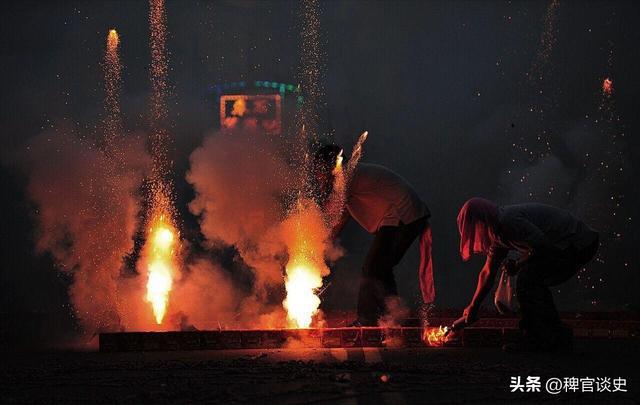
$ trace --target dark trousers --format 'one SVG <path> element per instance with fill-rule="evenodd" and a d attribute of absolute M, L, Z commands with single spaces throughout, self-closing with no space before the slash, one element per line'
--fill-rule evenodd
<path fill-rule="evenodd" d="M 397 226 L 383 226 L 377 231 L 367 254 L 362 270 L 357 308 L 358 320 L 364 325 L 376 325 L 379 317 L 385 313 L 385 302 L 388 297 L 398 295 L 397 287 L 392 269 L 397 265 L 413 242 L 429 225 L 427 216 L 408 224 L 401 224 Z"/>
<path fill-rule="evenodd" d="M 520 306 L 522 317 L 520 324 L 521 329 L 530 337 L 543 343 L 554 344 L 562 332 L 563 326 L 561 322 L 549 287 L 563 283 L 573 276 L 587 263 L 595 256 L 599 245 L 598 239 L 592 245 L 580 250 L 573 247 L 569 247 L 557 255 L 542 255 L 538 257 L 533 257 L 522 267 L 518 273 L 516 293 Z"/>

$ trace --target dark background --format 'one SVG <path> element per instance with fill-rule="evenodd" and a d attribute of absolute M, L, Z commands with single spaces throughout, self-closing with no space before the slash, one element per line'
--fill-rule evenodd
<path fill-rule="evenodd" d="M 349 150 L 362 130 L 370 130 L 363 160 L 384 164 L 406 177 L 430 206 L 433 216 L 436 281 L 439 307 L 463 307 L 471 296 L 481 259 L 463 265 L 457 252 L 458 239 L 455 217 L 464 200 L 475 195 L 492 198 L 502 204 L 538 200 L 580 210 L 607 197 L 609 183 L 596 193 L 559 198 L 545 193 L 528 194 L 530 189 L 573 187 L 585 179 L 572 176 L 585 160 L 583 150 L 608 148 L 610 131 L 623 132 L 624 172 L 615 186 L 624 193 L 621 234 L 606 252 L 610 259 L 592 269 L 601 280 L 593 289 L 573 280 L 557 294 L 563 309 L 621 310 L 638 309 L 638 233 L 632 228 L 639 209 L 634 165 L 640 155 L 638 106 L 640 59 L 640 5 L 632 1 L 561 2 L 556 14 L 553 51 L 543 60 L 545 81 L 537 83 L 526 76 L 538 58 L 548 2 L 469 1 L 415 2 L 323 1 L 321 18 L 325 71 L 326 125 L 335 128 L 335 139 Z M 107 30 L 115 26 L 120 34 L 123 63 L 123 109 L 127 130 L 145 129 L 149 91 L 147 1 L 19 1 L 1 3 L 0 52 L 2 155 L 0 308 L 5 326 L 44 330 L 55 325 L 72 325 L 66 295 L 67 278 L 56 271 L 49 257 L 33 254 L 34 212 L 25 195 L 26 180 L 17 157 L 35 135 L 65 119 L 89 132 L 98 125 L 102 108 L 101 61 Z M 299 56 L 297 3 L 289 1 L 167 1 L 172 94 L 171 100 L 178 207 L 187 233 L 197 233 L 197 221 L 185 207 L 194 194 L 184 179 L 190 153 L 216 121 L 217 108 L 212 84 L 245 80 L 296 81 Z M 334 285 L 327 292 L 323 306 L 328 309 L 354 307 L 357 273 L 371 237 L 351 222 L 342 237 L 348 255 L 335 267 Z M 526 169 L 512 144 L 534 140 L 543 126 L 550 135 L 555 165 L 538 166 L 528 185 L 521 185 L 513 173 Z M 415 245 L 396 271 L 402 295 L 412 304 L 419 294 L 414 275 L 418 257 Z M 598 119 L 602 78 L 613 78 L 616 122 L 608 126 Z M 545 107 L 544 123 L 526 114 L 537 107 Z M 604 210 L 597 220 L 609 229 Z"/>

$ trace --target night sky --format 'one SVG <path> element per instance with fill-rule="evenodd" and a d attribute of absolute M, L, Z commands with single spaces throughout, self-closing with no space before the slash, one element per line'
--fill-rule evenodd
<path fill-rule="evenodd" d="M 637 237 L 639 191 L 635 179 L 640 152 L 638 107 L 640 60 L 640 4 L 632 1 L 559 2 L 548 37 L 553 45 L 546 55 L 541 44 L 549 2 L 464 1 L 333 1 L 323 2 L 321 19 L 325 100 L 321 126 L 332 129 L 336 141 L 350 150 L 362 130 L 370 131 L 362 160 L 386 165 L 410 181 L 431 209 L 434 232 L 434 264 L 439 307 L 463 308 L 470 298 L 482 260 L 463 264 L 458 254 L 457 211 L 467 198 L 480 195 L 504 204 L 535 200 L 569 208 L 603 233 L 608 244 L 603 261 L 593 266 L 594 289 L 574 280 L 561 287 L 558 297 L 560 309 L 611 310 L 640 309 Z M 25 194 L 26 176 L 22 156 L 32 137 L 61 123 L 72 123 L 84 134 L 99 126 L 103 99 L 101 62 L 107 30 L 114 27 L 120 32 L 122 61 L 124 65 L 122 103 L 126 130 L 132 132 L 145 130 L 149 95 L 148 6 L 146 1 L 3 1 L 0 29 L 2 107 L 0 111 L 2 179 L 0 301 L 3 324 L 33 330 L 54 324 L 71 326 L 66 291 L 68 277 L 59 274 L 49 256 L 34 253 L 34 207 Z M 266 80 L 294 83 L 298 70 L 299 20 L 296 1 L 171 1 L 167 3 L 172 96 L 170 100 L 177 204 L 185 234 L 197 244 L 198 222 L 186 208 L 194 193 L 185 179 L 189 154 L 202 143 L 203 136 L 217 125 L 214 83 Z M 371 237 L 351 222 L 341 238 L 347 254 L 334 268 L 334 284 L 325 294 L 324 308 L 354 308 L 358 273 Z M 396 270 L 401 295 L 412 305 L 419 295 L 415 275 L 419 256 L 415 245 Z M 611 135 L 624 134 L 607 158 L 625 169 L 609 175 L 612 181 L 593 187 L 589 175 L 599 163 L 592 161 L 611 147 Z M 551 156 L 543 162 L 523 158 L 521 144 L 535 149 L 540 132 L 550 141 Z M 606 102 L 613 108 L 613 121 L 603 120 L 601 85 L 606 76 L 613 80 L 614 92 Z M 614 219 L 603 202 L 613 195 L 621 204 Z M 541 72 L 543 80 L 532 78 L 531 72 Z"/>

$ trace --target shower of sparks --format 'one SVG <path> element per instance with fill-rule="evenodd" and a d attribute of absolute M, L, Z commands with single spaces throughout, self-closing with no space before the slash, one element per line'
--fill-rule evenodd
<path fill-rule="evenodd" d="M 318 0 L 304 0 L 300 3 L 299 16 L 300 42 L 299 46 L 300 54 L 298 73 L 299 85 L 304 96 L 304 101 L 300 106 L 296 114 L 296 126 L 299 130 L 294 149 L 293 159 L 300 163 L 300 182 L 294 194 L 300 190 L 307 196 L 310 191 L 309 187 L 310 183 L 307 178 L 309 171 L 309 147 L 319 142 L 318 130 L 319 126 L 319 116 L 318 112 L 323 102 L 324 95 L 322 85 L 322 59 L 320 32 L 320 8 Z"/>
<path fill-rule="evenodd" d="M 288 295 L 283 303 L 291 327 L 309 327 L 320 303 L 317 291 L 322 285 L 322 279 L 329 271 L 324 262 L 324 241 L 327 232 L 322 213 L 310 197 L 313 193 L 310 178 L 309 146 L 318 144 L 318 109 L 322 106 L 323 93 L 321 85 L 322 79 L 322 58 L 320 42 L 320 12 L 318 0 L 303 0 L 300 5 L 300 64 L 298 74 L 304 97 L 304 101 L 296 115 L 296 126 L 299 130 L 293 153 L 293 160 L 299 163 L 298 180 L 290 192 L 296 202 L 289 219 L 295 222 L 287 244 L 289 259 L 286 267 L 285 286 Z"/>
<path fill-rule="evenodd" d="M 516 112 L 515 120 L 527 123 L 526 130 L 524 126 L 513 129 L 513 124 L 510 129 L 506 130 L 508 136 L 512 137 L 512 169 L 508 171 L 509 176 L 518 173 L 518 177 L 513 178 L 513 184 L 532 201 L 541 198 L 540 191 L 535 189 L 529 181 L 532 167 L 548 158 L 552 155 L 552 130 L 548 121 L 548 112 L 555 108 L 557 91 L 552 82 L 553 65 L 551 61 L 556 43 L 558 30 L 557 24 L 560 5 L 560 0 L 551 0 L 548 5 L 542 21 L 542 31 L 540 36 L 539 47 L 529 70 L 526 74 L 527 79 L 523 84 L 527 87 L 521 91 L 526 91 L 530 96 L 526 102 L 527 106 L 526 110 Z M 547 196 L 555 193 L 555 188 L 553 184 L 544 192 Z"/>
<path fill-rule="evenodd" d="M 354 174 L 355 169 L 362 155 L 362 147 L 368 136 L 368 131 L 364 131 L 360 136 L 353 149 L 346 168 L 343 167 L 343 150 L 338 154 L 332 174 L 334 175 L 333 187 L 325 208 L 325 215 L 327 224 L 329 229 L 333 229 L 339 222 L 345 209 L 347 188 Z"/>
<path fill-rule="evenodd" d="M 166 21 L 164 0 L 150 0 L 149 22 L 150 28 L 150 43 L 151 57 L 150 78 L 152 90 L 150 106 L 152 171 L 148 190 L 150 201 L 147 219 L 149 227 L 143 252 L 148 266 L 147 299 L 152 305 L 157 324 L 161 324 L 167 308 L 173 279 L 177 271 L 178 232 L 175 227 L 175 210 L 173 196 L 173 185 L 170 180 L 171 164 L 168 155 L 169 144 L 167 99 L 168 95 L 168 60 L 166 46 Z M 171 245 L 163 247 L 168 240 L 171 234 Z"/>
<path fill-rule="evenodd" d="M 301 107 L 300 116 L 301 127 L 304 126 L 302 133 L 302 144 L 306 146 L 307 139 L 306 135 L 310 134 L 316 138 L 318 134 L 318 111 L 323 101 L 324 94 L 322 86 L 322 57 L 320 31 L 320 10 L 318 0 L 303 0 L 300 5 L 301 34 L 300 51 L 301 58 L 300 61 L 299 78 L 304 94 L 305 100 Z"/>
<path fill-rule="evenodd" d="M 122 134 L 122 127 L 120 103 L 121 79 L 122 67 L 119 55 L 119 35 L 115 29 L 111 29 L 108 33 L 107 37 L 105 54 L 103 64 L 104 80 L 105 100 L 104 137 L 105 149 L 112 155 L 115 150 L 114 142 L 116 138 Z"/>
<path fill-rule="evenodd" d="M 367 139 L 368 135 L 368 131 L 364 131 L 360 136 L 354 147 L 350 158 L 347 164 L 346 172 L 347 182 L 349 182 L 353 175 L 355 171 L 357 165 L 362 155 L 362 148 L 364 143 Z"/>
<path fill-rule="evenodd" d="M 531 80 L 540 81 L 544 79 L 557 39 L 558 28 L 557 27 L 558 11 L 560 3 L 560 0 L 551 0 L 546 11 L 543 22 L 543 30 L 540 39 L 540 47 L 532 66 L 529 76 Z"/>

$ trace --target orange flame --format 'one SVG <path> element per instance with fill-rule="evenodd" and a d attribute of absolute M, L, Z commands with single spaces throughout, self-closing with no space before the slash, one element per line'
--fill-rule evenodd
<path fill-rule="evenodd" d="M 282 306 L 286 309 L 290 328 L 305 328 L 311 325 L 313 316 L 317 314 L 320 300 L 316 293 L 322 285 L 322 277 L 328 274 L 329 270 L 324 261 L 324 242 L 327 233 L 320 209 L 312 201 L 298 201 L 297 210 L 284 222 L 285 240 L 289 254 L 289 260 L 286 266 L 285 286 L 287 294 Z"/>
<path fill-rule="evenodd" d="M 110 29 L 108 34 L 108 38 L 107 40 L 109 49 L 114 49 L 118 47 L 119 43 L 119 36 L 116 30 L 117 29 Z"/>
<path fill-rule="evenodd" d="M 442 346 L 448 341 L 446 334 L 447 330 L 448 332 L 448 327 L 439 326 L 438 328 L 425 328 L 423 334 L 423 340 L 430 346 Z"/>
<path fill-rule="evenodd" d="M 362 147 L 368 136 L 368 131 L 364 131 L 360 136 L 353 149 L 351 155 L 350 159 L 347 164 L 347 170 L 346 176 L 349 181 L 353 175 L 356 167 L 362 155 Z"/>
<path fill-rule="evenodd" d="M 153 219 L 148 238 L 148 275 L 146 301 L 151 303 L 155 318 L 157 324 L 161 324 L 165 315 L 169 301 L 169 295 L 172 288 L 175 264 L 175 259 L 176 229 L 167 219 L 166 215 L 162 214 Z"/>

